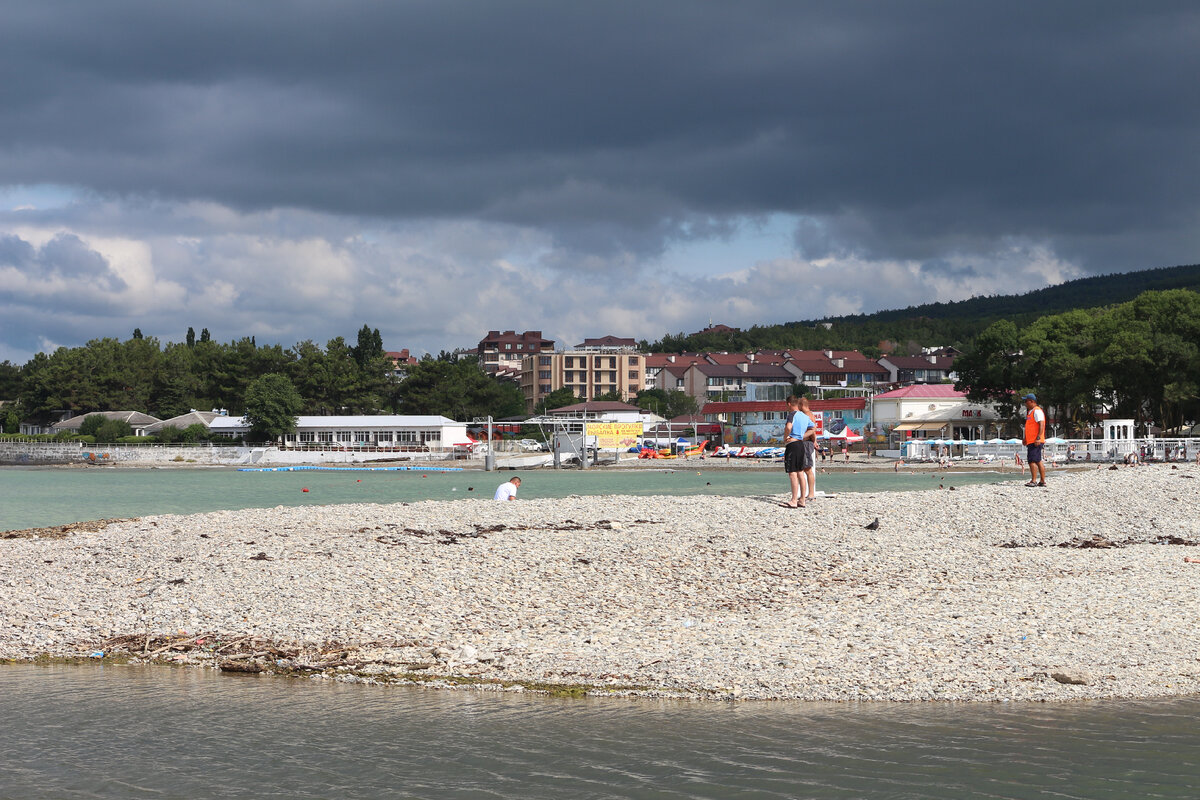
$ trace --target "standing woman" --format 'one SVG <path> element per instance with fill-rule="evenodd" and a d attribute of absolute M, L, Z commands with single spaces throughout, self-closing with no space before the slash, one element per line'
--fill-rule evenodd
<path fill-rule="evenodd" d="M 806 506 L 805 498 L 807 491 L 807 474 L 805 470 L 805 434 L 812 423 L 808 417 L 799 411 L 799 399 L 793 395 L 787 399 L 787 418 L 784 428 L 784 440 L 785 444 L 784 461 L 785 470 L 788 476 L 791 490 L 791 500 L 779 505 L 788 508 L 801 508 Z"/>
<path fill-rule="evenodd" d="M 815 484 L 816 479 L 815 464 L 816 432 L 816 419 L 814 414 L 811 410 L 807 395 L 799 398 L 799 411 L 806 415 L 810 422 L 810 426 L 804 435 L 804 443 L 806 460 L 807 490 L 807 499 L 814 499 L 816 495 Z"/>

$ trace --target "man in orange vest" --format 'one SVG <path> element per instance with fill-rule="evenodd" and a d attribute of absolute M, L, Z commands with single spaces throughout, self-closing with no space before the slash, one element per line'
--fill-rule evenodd
<path fill-rule="evenodd" d="M 1027 411 L 1024 432 L 1024 442 L 1027 447 L 1027 459 L 1031 474 L 1031 480 L 1024 486 L 1033 487 L 1037 486 L 1046 487 L 1043 459 L 1043 447 L 1045 440 L 1046 418 L 1044 410 L 1037 405 L 1036 397 L 1032 392 L 1023 397 Z"/>

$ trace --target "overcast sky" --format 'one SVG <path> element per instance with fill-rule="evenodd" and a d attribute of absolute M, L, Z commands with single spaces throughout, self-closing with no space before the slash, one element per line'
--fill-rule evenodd
<path fill-rule="evenodd" d="M 562 345 L 606 334 L 652 339 L 718 322 L 742 327 L 1031 289 L 1090 274 L 1196 263 L 1200 258 L 1200 8 L 1190 2 L 667 2 L 384 2 L 0 1 L 0 358 L 22 363 L 35 352 L 133 331 L 181 342 L 189 324 L 223 341 L 246 335 L 287 345 L 379 327 L 387 349 L 437 350 L 473 345 L 490 329 L 539 329 Z"/>

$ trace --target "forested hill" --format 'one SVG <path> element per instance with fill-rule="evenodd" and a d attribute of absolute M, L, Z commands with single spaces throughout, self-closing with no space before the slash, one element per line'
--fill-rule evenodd
<path fill-rule="evenodd" d="M 1143 292 L 1176 289 L 1200 290 L 1200 265 L 1186 265 L 1135 272 L 1104 275 L 1078 279 L 1023 294 L 977 297 L 958 302 L 925 304 L 902 309 L 881 311 L 870 315 L 857 315 L 835 318 L 835 322 L 860 322 L 870 319 L 881 322 L 915 318 L 945 319 L 959 317 L 1009 318 L 1033 314 L 1039 316 L 1082 308 L 1091 308 L 1127 302 Z"/>
<path fill-rule="evenodd" d="M 1046 315 L 1127 302 L 1146 291 L 1185 289 L 1200 292 L 1200 265 L 1187 265 L 1077 279 L 1019 295 L 983 296 L 957 302 L 928 304 L 867 314 L 755 326 L 743 331 L 669 335 L 654 343 L 642 343 L 651 352 L 751 351 L 757 349 L 801 348 L 806 349 L 858 349 L 871 356 L 878 356 L 881 342 L 892 342 L 898 354 L 924 346 L 953 345 L 963 347 L 991 323 L 1001 318 L 1024 324 Z"/>

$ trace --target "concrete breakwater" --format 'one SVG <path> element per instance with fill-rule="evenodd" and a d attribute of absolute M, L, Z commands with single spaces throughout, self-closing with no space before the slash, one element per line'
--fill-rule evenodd
<path fill-rule="evenodd" d="M 860 700 L 1053 700 L 1200 694 L 1200 565 L 1186 562 L 1200 543 L 1200 467 L 1162 465 L 1057 475 L 1046 490 L 1009 483 L 924 492 L 843 493 L 795 511 L 777 506 L 780 496 L 581 497 L 508 503 L 474 500 L 262 509 L 160 517 L 0 539 L 0 658 L 87 656 L 91 652 L 361 680 L 520 687 L 556 685 L 622 692 L 713 698 Z"/>
<path fill-rule="evenodd" d="M 402 460 L 437 461 L 447 456 L 436 453 L 402 453 L 366 450 L 287 450 L 276 447 L 200 444 L 194 445 L 144 444 L 88 444 L 77 442 L 45 442 L 6 440 L 0 442 L 0 465 L 19 465 L 23 466 L 64 464 L 141 466 L 192 465 L 244 466 L 251 465 L 348 464 Z"/>

